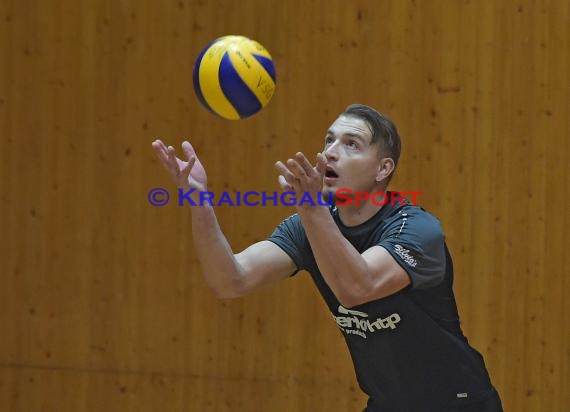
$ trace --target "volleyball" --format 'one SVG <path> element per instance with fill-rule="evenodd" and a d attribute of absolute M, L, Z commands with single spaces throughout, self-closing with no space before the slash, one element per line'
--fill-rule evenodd
<path fill-rule="evenodd" d="M 276 85 L 276 75 L 272 57 L 266 49 L 256 41 L 243 36 L 235 35 L 229 35 L 217 39 L 202 50 L 194 65 L 193 78 L 194 88 L 198 98 L 203 105 L 212 112 L 226 119 L 235 120 L 244 119 L 253 115 L 267 105 L 274 93 Z"/>

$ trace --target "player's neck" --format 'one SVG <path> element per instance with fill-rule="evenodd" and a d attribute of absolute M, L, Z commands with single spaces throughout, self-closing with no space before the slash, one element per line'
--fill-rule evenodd
<path fill-rule="evenodd" d="M 342 224 L 348 227 L 356 226 L 361 224 L 367 221 L 377 213 L 383 206 L 376 205 L 369 200 L 360 203 L 358 206 L 354 205 L 337 206 L 338 215 Z"/>

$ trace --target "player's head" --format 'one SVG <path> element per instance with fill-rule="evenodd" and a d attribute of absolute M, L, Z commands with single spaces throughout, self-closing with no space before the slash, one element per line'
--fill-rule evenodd
<path fill-rule="evenodd" d="M 384 114 L 377 111 L 371 107 L 361 104 L 350 104 L 341 115 L 348 116 L 352 116 L 364 120 L 368 125 L 372 134 L 372 139 L 371 144 L 376 146 L 379 158 L 391 158 L 394 164 L 393 170 L 386 179 L 387 184 L 393 175 L 400 156 L 401 148 L 401 140 L 395 124 Z"/>
<path fill-rule="evenodd" d="M 384 190 L 392 176 L 400 155 L 401 143 L 396 127 L 389 118 L 370 107 L 359 104 L 354 104 L 347 107 L 329 128 L 326 135 L 324 153 L 328 161 L 328 168 L 324 181 L 324 191 L 328 192 L 343 188 L 347 188 L 353 191 L 365 191 Z"/>

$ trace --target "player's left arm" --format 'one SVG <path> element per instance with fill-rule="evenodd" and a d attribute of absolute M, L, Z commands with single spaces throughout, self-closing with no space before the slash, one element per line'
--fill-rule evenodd
<path fill-rule="evenodd" d="M 346 307 L 351 307 L 390 295 L 408 286 L 412 282 L 406 272 L 382 246 L 374 246 L 360 254 L 341 233 L 326 206 L 307 206 L 298 209 L 304 228 L 320 271 L 341 304 Z M 317 154 L 317 164 L 314 168 L 302 153 L 297 153 L 295 160 L 290 159 L 285 163 L 277 162 L 276 167 L 280 172 L 279 183 L 284 190 L 293 190 L 298 193 L 311 192 L 316 200 L 316 193 L 321 187 L 327 159 L 321 154 Z"/>
<path fill-rule="evenodd" d="M 316 261 L 321 273 L 341 304 L 348 308 L 391 295 L 410 285 L 411 281 L 409 276 L 384 247 L 380 246 L 373 246 L 360 254 L 341 233 L 327 208 L 315 206 L 299 212 Z"/>

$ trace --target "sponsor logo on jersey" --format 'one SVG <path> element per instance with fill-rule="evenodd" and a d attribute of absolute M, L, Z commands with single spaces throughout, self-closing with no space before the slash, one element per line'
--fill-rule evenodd
<path fill-rule="evenodd" d="M 338 326 L 344 333 L 357 335 L 367 339 L 367 333 L 375 333 L 382 330 L 394 330 L 401 319 L 398 313 L 394 313 L 384 318 L 378 318 L 372 321 L 368 318 L 368 314 L 363 312 L 352 310 L 345 308 L 340 304 L 337 312 L 341 315 L 337 316 L 333 315 L 333 317 Z"/>
<path fill-rule="evenodd" d="M 408 265 L 414 267 L 417 265 L 417 261 L 409 254 L 410 252 L 409 250 L 405 248 L 398 244 L 397 243 L 394 247 L 394 249 L 395 253 L 399 255 Z"/>

